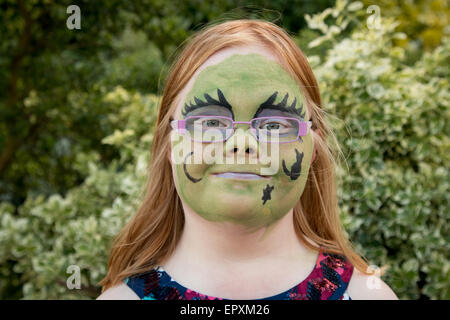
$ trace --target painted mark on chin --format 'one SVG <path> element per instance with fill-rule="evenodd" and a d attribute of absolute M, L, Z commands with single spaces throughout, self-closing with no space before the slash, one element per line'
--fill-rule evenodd
<path fill-rule="evenodd" d="M 282 161 L 283 170 L 286 175 L 292 180 L 296 180 L 300 175 L 301 171 L 301 166 L 304 154 L 303 152 L 301 153 L 296 149 L 295 148 L 296 156 L 296 161 L 291 167 L 290 171 L 286 168 L 285 160 Z"/>
<path fill-rule="evenodd" d="M 266 187 L 263 191 L 263 195 L 262 199 L 263 201 L 263 205 L 265 204 L 267 200 L 271 200 L 271 193 L 274 188 L 274 186 L 269 186 L 269 184 L 268 183 Z"/>
<path fill-rule="evenodd" d="M 185 158 L 183 164 L 183 169 L 185 174 L 188 179 L 194 183 L 198 182 L 203 179 L 201 178 L 197 179 L 193 177 L 188 173 L 186 164 L 187 160 L 193 153 L 193 151 L 191 151 Z"/>

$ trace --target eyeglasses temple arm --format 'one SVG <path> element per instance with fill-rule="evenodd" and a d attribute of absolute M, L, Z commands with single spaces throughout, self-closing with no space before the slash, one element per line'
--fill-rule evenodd
<path fill-rule="evenodd" d="M 185 120 L 173 120 L 170 122 L 170 126 L 177 132 L 181 134 L 184 134 L 186 131 L 185 124 L 186 126 Z"/>

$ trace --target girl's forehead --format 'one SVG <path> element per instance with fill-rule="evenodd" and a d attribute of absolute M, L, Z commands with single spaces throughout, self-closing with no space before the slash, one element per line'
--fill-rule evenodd
<path fill-rule="evenodd" d="M 277 101 L 283 99 L 287 93 L 290 101 L 294 99 L 299 103 L 303 103 L 303 98 L 299 86 L 286 70 L 281 65 L 273 55 L 263 51 L 259 52 L 249 51 L 245 52 L 235 51 L 228 51 L 224 53 L 220 52 L 205 62 L 192 78 L 180 100 L 177 112 L 180 112 L 184 105 L 193 102 L 197 99 L 204 100 L 205 94 L 210 96 L 216 98 L 218 89 L 223 93 L 226 99 L 233 107 L 236 112 L 245 110 L 249 115 L 256 110 L 261 103 L 266 100 L 274 93 L 278 91 Z"/>

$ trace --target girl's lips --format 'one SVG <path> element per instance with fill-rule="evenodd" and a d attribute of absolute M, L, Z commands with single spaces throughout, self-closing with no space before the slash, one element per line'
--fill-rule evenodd
<path fill-rule="evenodd" d="M 213 174 L 214 176 L 222 178 L 235 179 L 258 180 L 261 179 L 267 179 L 270 177 L 266 177 L 258 175 L 253 173 L 233 172 L 222 172 L 224 173 L 219 173 Z"/>

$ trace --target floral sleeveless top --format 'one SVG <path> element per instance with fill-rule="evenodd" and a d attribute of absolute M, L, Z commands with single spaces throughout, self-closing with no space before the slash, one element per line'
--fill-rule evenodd
<path fill-rule="evenodd" d="M 281 293 L 258 300 L 352 300 L 346 291 L 353 272 L 353 267 L 349 261 L 343 256 L 324 252 L 320 250 L 315 266 L 311 273 L 305 279 L 295 286 Z M 125 279 L 124 282 L 143 300 L 228 300 L 202 294 L 187 288 L 177 282 L 168 274 L 160 266 L 148 272 Z"/>

